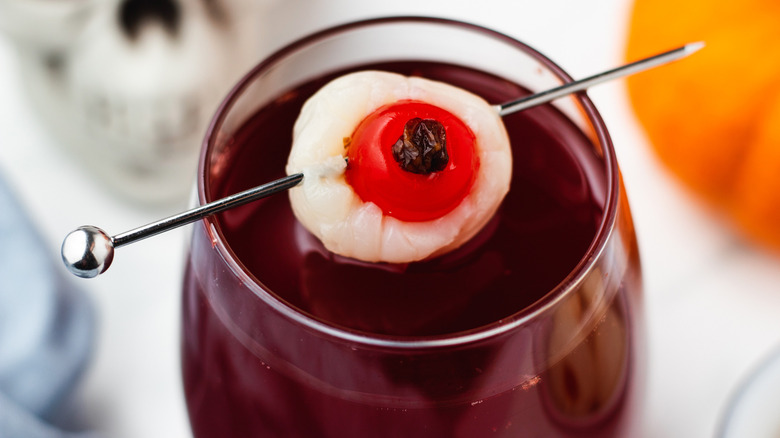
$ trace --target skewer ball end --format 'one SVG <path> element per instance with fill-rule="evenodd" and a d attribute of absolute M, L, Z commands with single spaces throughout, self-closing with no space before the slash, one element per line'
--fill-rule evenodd
<path fill-rule="evenodd" d="M 69 272 L 81 278 L 94 278 L 106 271 L 113 261 L 114 249 L 113 239 L 103 230 L 94 226 L 82 226 L 70 232 L 63 241 L 61 251 L 62 259 Z"/>

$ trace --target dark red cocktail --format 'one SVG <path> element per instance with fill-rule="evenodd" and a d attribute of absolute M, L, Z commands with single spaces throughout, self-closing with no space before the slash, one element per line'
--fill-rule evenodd
<path fill-rule="evenodd" d="M 639 267 L 633 230 L 613 152 L 603 124 L 587 98 L 571 98 L 560 107 L 547 105 L 505 117 L 512 144 L 514 163 L 511 190 L 492 222 L 463 248 L 429 261 L 400 265 L 362 263 L 330 253 L 294 219 L 286 196 L 280 195 L 230 211 L 196 226 L 184 286 L 183 366 L 186 395 L 194 434 L 198 437 L 223 436 L 336 437 L 627 436 L 636 426 L 643 346 Z M 211 129 L 201 163 L 199 191 L 203 203 L 283 176 L 294 121 L 303 102 L 328 80 L 346 72 L 370 68 L 423 76 L 457 85 L 498 104 L 559 83 L 567 77 L 553 64 L 522 44 L 486 30 L 459 23 L 426 19 L 391 19 L 355 24 L 324 32 L 280 52 L 253 71 L 230 95 Z M 490 51 L 514 58 L 473 59 Z M 385 35 L 400 35 L 383 55 Z M 472 50 L 455 45 L 466 41 Z"/>

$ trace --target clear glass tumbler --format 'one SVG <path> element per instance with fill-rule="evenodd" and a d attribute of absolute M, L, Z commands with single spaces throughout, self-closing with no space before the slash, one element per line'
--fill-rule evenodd
<path fill-rule="evenodd" d="M 201 221 L 194 228 L 184 280 L 182 346 L 183 378 L 192 429 L 196 437 L 231 436 L 296 437 L 405 437 L 632 436 L 636 432 L 644 378 L 644 330 L 640 267 L 634 229 L 613 148 L 604 123 L 587 95 L 581 93 L 504 118 L 513 147 L 513 180 L 509 195 L 493 221 L 467 245 L 439 259 L 399 266 L 362 264 L 329 253 L 296 222 L 285 195 L 277 195 Z M 222 104 L 209 129 L 200 160 L 197 191 L 201 203 L 283 176 L 293 123 L 302 102 L 329 78 L 354 70 L 376 68 L 426 76 L 470 89 L 495 104 L 572 80 L 564 71 L 532 48 L 502 34 L 470 24 L 436 18 L 398 17 L 364 21 L 335 27 L 299 40 L 263 61 L 240 81 Z"/>

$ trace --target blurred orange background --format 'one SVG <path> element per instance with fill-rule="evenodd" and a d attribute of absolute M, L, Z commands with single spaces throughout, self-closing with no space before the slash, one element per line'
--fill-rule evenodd
<path fill-rule="evenodd" d="M 752 239 L 780 250 L 780 44 L 780 3 L 772 1 L 710 1 L 636 0 L 629 21 L 626 58 L 633 60 L 663 48 L 686 42 L 705 41 L 705 49 L 682 62 L 627 79 L 629 97 L 638 118 L 659 158 L 683 183 L 717 209 L 724 212 L 738 229 Z"/>

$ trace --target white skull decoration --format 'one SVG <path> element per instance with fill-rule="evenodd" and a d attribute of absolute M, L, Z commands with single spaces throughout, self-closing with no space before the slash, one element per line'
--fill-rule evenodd
<path fill-rule="evenodd" d="M 151 0 L 0 0 L 0 27 L 15 43 L 24 80 L 35 107 L 60 141 L 65 145 L 105 183 L 130 198 L 149 203 L 186 199 L 194 178 L 198 155 L 206 127 L 222 98 L 239 77 L 255 63 L 263 49 L 262 20 L 270 0 Z"/>

